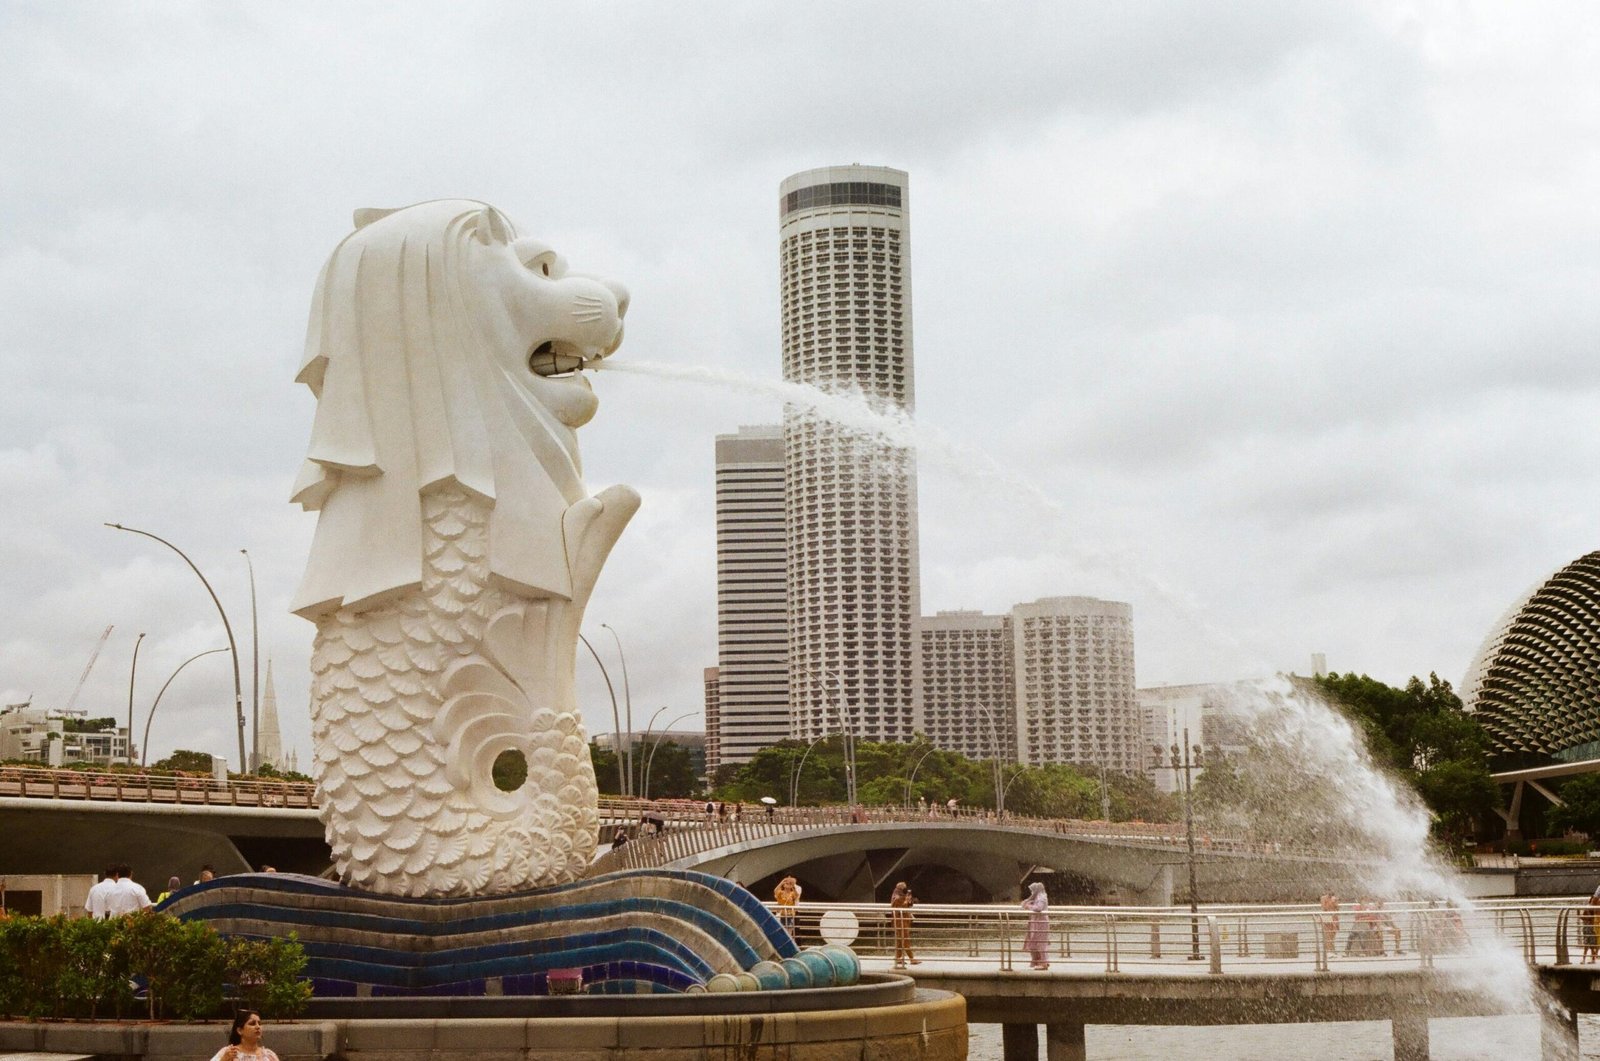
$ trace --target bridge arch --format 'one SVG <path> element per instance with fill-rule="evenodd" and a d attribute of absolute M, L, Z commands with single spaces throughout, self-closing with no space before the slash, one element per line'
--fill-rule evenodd
<path fill-rule="evenodd" d="M 1015 897 L 1031 870 L 1046 868 L 1094 882 L 1100 899 L 1140 905 L 1166 905 L 1172 902 L 1175 884 L 1185 876 L 1182 853 L 1171 848 L 1142 846 L 1105 838 L 1060 834 L 975 819 L 949 821 L 864 823 L 795 828 L 775 835 L 707 837 L 699 850 L 687 850 L 655 864 L 710 873 L 756 886 L 789 871 L 811 885 L 807 898 L 860 902 L 880 901 L 894 881 L 937 866 L 970 883 L 968 895 L 922 895 L 926 901 L 953 902 L 1005 901 Z M 1302 898 L 1331 883 L 1326 861 L 1296 866 L 1289 860 L 1208 853 L 1198 870 L 1207 900 L 1221 900 L 1242 892 L 1277 891 L 1269 898 Z"/>

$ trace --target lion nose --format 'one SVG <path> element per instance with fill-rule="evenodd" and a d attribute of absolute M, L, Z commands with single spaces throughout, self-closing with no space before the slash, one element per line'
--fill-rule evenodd
<path fill-rule="evenodd" d="M 619 318 L 625 316 L 630 302 L 630 295 L 625 285 L 609 280 L 601 281 L 614 295 L 617 305 L 617 311 Z"/>

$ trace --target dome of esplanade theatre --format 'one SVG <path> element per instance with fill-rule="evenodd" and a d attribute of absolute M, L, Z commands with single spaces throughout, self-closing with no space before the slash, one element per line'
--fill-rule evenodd
<path fill-rule="evenodd" d="M 1592 552 L 1564 567 L 1521 597 L 1495 626 L 1470 665 L 1461 687 L 1465 707 L 1473 712 L 1490 737 L 1495 768 L 1501 770 L 1600 757 L 1600 552 Z"/>

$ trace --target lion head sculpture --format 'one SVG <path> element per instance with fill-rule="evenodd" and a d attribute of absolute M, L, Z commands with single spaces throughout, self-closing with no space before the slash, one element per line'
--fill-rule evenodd
<path fill-rule="evenodd" d="M 575 431 L 596 412 L 598 400 L 578 370 L 614 352 L 621 340 L 628 296 L 622 286 L 567 272 L 564 260 L 539 241 L 520 237 L 499 210 L 472 200 L 438 200 L 391 211 L 357 210 L 354 230 L 335 249 L 316 284 L 300 381 L 319 399 L 308 453 L 291 499 L 320 513 L 311 555 L 291 610 L 311 619 L 344 607 L 369 605 L 419 584 L 422 560 L 420 496 L 432 488 L 454 485 L 492 505 L 488 557 L 490 577 L 527 596 L 572 596 L 571 558 L 563 547 L 562 513 L 585 497 Z"/>

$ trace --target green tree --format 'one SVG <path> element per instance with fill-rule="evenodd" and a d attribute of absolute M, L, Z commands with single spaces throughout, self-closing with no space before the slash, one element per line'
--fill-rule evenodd
<path fill-rule="evenodd" d="M 307 783 L 311 782 L 312 778 L 301 772 L 279 768 L 269 763 L 262 763 L 257 770 L 257 776 L 261 778 Z"/>
<path fill-rule="evenodd" d="M 589 746 L 591 761 L 599 792 L 603 795 L 620 796 L 620 775 L 618 767 L 618 756 L 615 750 L 602 747 L 592 741 Z"/>
<path fill-rule="evenodd" d="M 181 749 L 177 749 L 167 757 L 153 764 L 158 769 L 210 773 L 212 769 L 212 753 Z"/>
<path fill-rule="evenodd" d="M 1493 809 L 1500 795 L 1489 773 L 1487 737 L 1446 681 L 1431 673 L 1426 683 L 1414 675 L 1401 690 L 1364 676 L 1331 674 L 1312 680 L 1317 688 L 1361 726 L 1373 756 L 1413 786 L 1434 815 L 1437 832 L 1448 839 L 1461 840 Z"/>
<path fill-rule="evenodd" d="M 1564 832 L 1571 831 L 1585 833 L 1593 837 L 1600 836 L 1600 774 L 1584 774 L 1567 779 L 1561 783 L 1559 791 L 1563 804 L 1549 809 L 1546 815 L 1546 822 L 1551 829 Z"/>
<path fill-rule="evenodd" d="M 649 743 L 640 742 L 635 751 L 635 771 L 638 776 L 637 792 L 646 793 L 645 783 L 648 782 L 648 796 L 657 799 L 696 797 L 702 789 L 692 766 L 688 749 L 674 741 L 652 739 Z"/>

